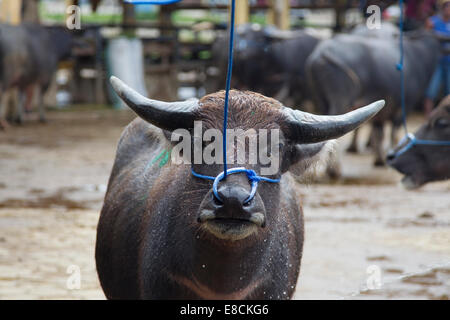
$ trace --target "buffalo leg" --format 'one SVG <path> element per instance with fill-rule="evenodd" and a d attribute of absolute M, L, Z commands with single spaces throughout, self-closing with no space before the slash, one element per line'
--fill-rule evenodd
<path fill-rule="evenodd" d="M 391 131 L 390 142 L 390 147 L 392 148 L 396 146 L 398 142 L 397 133 L 400 126 L 400 123 L 395 121 L 393 122 L 392 123 Z"/>
<path fill-rule="evenodd" d="M 38 105 L 39 111 L 39 121 L 43 123 L 47 121 L 46 119 L 44 101 L 44 92 L 42 88 L 41 89 L 39 86 L 37 91 L 39 96 L 38 101 L 39 107 Z"/>
<path fill-rule="evenodd" d="M 30 113 L 32 111 L 32 107 L 34 91 L 35 88 L 34 85 L 29 85 L 31 86 L 27 86 L 25 90 L 25 97 L 24 110 L 26 113 Z"/>
<path fill-rule="evenodd" d="M 375 155 L 374 167 L 375 166 L 383 166 L 385 165 L 383 153 L 383 143 L 384 137 L 383 124 L 381 123 L 374 123 L 372 127 L 372 141 L 374 149 Z"/>
<path fill-rule="evenodd" d="M 9 126 L 6 120 L 7 104 L 7 97 L 6 90 L 3 90 L 0 86 L 0 129 L 5 129 L 5 131 L 8 127 Z"/>
<path fill-rule="evenodd" d="M 371 130 L 370 133 L 369 137 L 366 143 L 366 148 L 368 149 L 373 148 L 373 130 Z"/>
<path fill-rule="evenodd" d="M 354 130 L 351 143 L 349 147 L 348 147 L 346 151 L 349 153 L 357 153 L 358 151 L 357 143 L 358 141 L 358 136 L 359 128 L 358 128 Z"/>
<path fill-rule="evenodd" d="M 18 89 L 17 92 L 17 103 L 16 110 L 15 119 L 14 119 L 17 124 L 22 124 L 24 120 L 24 106 L 26 103 L 26 94 L 20 89 Z"/>

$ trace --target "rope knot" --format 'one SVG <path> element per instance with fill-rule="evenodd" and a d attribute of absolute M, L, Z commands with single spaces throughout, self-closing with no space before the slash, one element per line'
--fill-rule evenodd
<path fill-rule="evenodd" d="M 253 182 L 257 182 L 261 181 L 261 179 L 254 170 L 248 169 L 246 169 L 246 173 L 249 181 Z"/>

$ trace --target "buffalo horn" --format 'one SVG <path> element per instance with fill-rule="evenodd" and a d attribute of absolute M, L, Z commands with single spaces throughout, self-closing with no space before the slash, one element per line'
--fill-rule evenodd
<path fill-rule="evenodd" d="M 316 115 L 285 107 L 282 110 L 286 117 L 287 133 L 287 137 L 291 140 L 298 143 L 315 143 L 340 137 L 355 129 L 378 113 L 385 106 L 385 101 L 381 100 L 342 115 L 328 116 Z"/>
<path fill-rule="evenodd" d="M 198 108 L 198 100 L 194 99 L 180 102 L 165 102 L 149 99 L 143 96 L 128 86 L 118 78 L 112 76 L 110 81 L 115 91 L 119 96 L 135 113 L 148 122 L 162 129 L 168 130 L 172 131 L 179 128 L 186 128 L 184 129 L 194 128 L 195 112 Z"/>

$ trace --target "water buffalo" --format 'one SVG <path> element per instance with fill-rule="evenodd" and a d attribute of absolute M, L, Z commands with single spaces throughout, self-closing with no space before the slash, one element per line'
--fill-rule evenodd
<path fill-rule="evenodd" d="M 252 90 L 269 96 L 273 96 L 284 103 L 289 102 L 299 106 L 305 100 L 310 98 L 306 83 L 305 62 L 319 42 L 319 39 L 303 31 L 281 31 L 272 26 L 264 27 L 254 24 L 246 24 L 238 27 L 235 38 L 234 62 L 233 67 L 233 86 L 243 90 Z M 227 64 L 227 51 L 222 49 L 228 47 L 228 37 L 220 36 L 213 46 L 212 52 L 214 57 L 213 62 L 222 71 L 216 73 L 221 74 L 225 72 Z M 225 86 L 222 80 L 215 89 L 219 90 Z"/>
<path fill-rule="evenodd" d="M 396 67 L 400 58 L 400 52 L 398 40 L 393 38 L 362 37 L 357 35 L 339 35 L 334 38 L 323 41 L 308 58 L 307 65 L 308 82 L 314 96 L 315 102 L 319 112 L 329 114 L 337 114 L 347 111 L 348 106 L 357 107 L 363 105 L 368 101 L 380 99 L 386 99 L 386 107 L 372 120 L 372 143 L 375 154 L 375 165 L 384 165 L 384 159 L 382 145 L 384 124 L 388 121 L 392 123 L 391 144 L 395 144 L 396 133 L 402 118 L 400 103 L 401 99 L 401 75 Z M 405 36 L 404 43 L 404 71 L 406 82 L 405 93 L 407 106 L 415 106 L 422 101 L 426 88 L 440 56 L 440 49 L 439 42 L 429 33 L 421 31 Z"/>
<path fill-rule="evenodd" d="M 377 113 L 385 103 L 381 101 L 341 116 L 318 116 L 285 107 L 276 100 L 248 91 L 230 90 L 229 128 L 247 130 L 278 129 L 280 133 L 280 166 L 272 177 L 281 177 L 280 183 L 260 183 L 253 200 L 246 202 L 251 184 L 244 173 L 230 175 L 219 184 L 220 202 L 213 194 L 210 181 L 193 176 L 190 164 L 176 164 L 166 157 L 172 148 L 172 142 L 167 138 L 173 130 L 181 128 L 193 131 L 194 121 L 201 121 L 205 130 L 209 128 L 222 128 L 223 118 L 224 92 L 213 93 L 198 100 L 169 103 L 146 99 L 114 77 L 110 80 L 116 92 L 140 117 L 129 124 L 121 136 L 97 230 L 96 255 L 97 268 L 101 284 L 107 298 L 116 299 L 284 299 L 292 297 L 299 273 L 303 242 L 303 218 L 297 189 L 289 171 L 298 166 L 305 167 L 324 146 L 327 140 L 336 138 L 354 129 Z M 216 177 L 224 168 L 218 164 L 193 164 L 196 173 Z M 259 173 L 263 165 L 247 163 L 246 167 Z M 227 145 L 227 154 L 235 154 L 231 145 Z"/>
<path fill-rule="evenodd" d="M 401 181 L 405 187 L 409 189 L 413 189 L 418 188 L 428 182 L 450 179 L 450 145 L 446 146 L 440 145 L 433 146 L 418 144 L 406 150 L 405 147 L 409 140 L 407 139 L 387 154 L 387 163 L 405 176 Z M 432 113 L 427 123 L 421 126 L 415 133 L 415 139 L 437 141 L 445 141 L 450 144 L 450 96 L 446 96 Z"/>
<path fill-rule="evenodd" d="M 45 121 L 45 111 L 43 103 L 43 97 L 50 84 L 57 69 L 58 63 L 61 59 L 68 57 L 74 44 L 73 39 L 70 33 L 63 29 L 48 29 L 39 25 L 33 24 L 24 24 L 17 26 L 2 24 L 0 26 L 0 96 L 6 96 L 1 94 L 13 88 L 19 89 L 20 94 L 16 114 L 16 121 L 20 123 L 23 119 L 24 109 L 30 110 L 34 91 L 36 88 L 39 95 L 39 116 L 41 121 Z M 0 118 L 3 122 L 3 116 L 6 112 L 4 103 L 0 102 Z"/>
<path fill-rule="evenodd" d="M 400 34 L 400 30 L 395 24 L 388 22 L 383 21 L 379 28 L 369 29 L 365 23 L 359 24 L 352 29 L 350 33 L 353 35 L 356 35 L 364 37 L 368 37 L 385 38 L 383 39 L 390 38 L 397 38 Z"/>
<path fill-rule="evenodd" d="M 380 28 L 371 29 L 367 27 L 366 23 L 360 24 L 355 27 L 351 30 L 350 34 L 365 37 L 384 39 L 388 39 L 390 38 L 398 40 L 400 35 L 400 31 L 399 27 L 392 23 L 384 21 L 381 24 Z M 355 129 L 353 133 L 353 138 L 351 143 L 347 149 L 347 152 L 354 153 L 358 153 L 358 135 L 359 129 Z M 372 140 L 372 135 L 371 133 L 365 147 L 371 147 Z"/>

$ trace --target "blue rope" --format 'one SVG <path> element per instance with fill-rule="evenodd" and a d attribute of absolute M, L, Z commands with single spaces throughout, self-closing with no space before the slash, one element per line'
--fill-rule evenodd
<path fill-rule="evenodd" d="M 442 146 L 450 146 L 450 141 L 441 141 L 427 140 L 417 139 L 414 134 L 410 133 L 409 133 L 399 142 L 398 146 L 402 146 L 404 144 L 406 145 L 403 147 L 395 153 L 396 158 L 397 157 L 412 148 L 413 146 L 418 145 Z"/>
<path fill-rule="evenodd" d="M 404 33 L 404 0 L 399 0 L 400 10 L 400 26 L 399 24 L 400 30 L 400 61 L 397 65 L 397 70 L 399 70 L 401 75 L 401 100 L 402 116 L 403 114 L 402 120 L 404 129 L 406 135 L 408 132 L 407 128 L 406 113 L 405 88 L 404 67 L 404 39 L 403 41 Z"/>
<path fill-rule="evenodd" d="M 280 178 L 276 179 L 272 179 L 260 176 L 253 170 L 242 167 L 233 168 L 228 170 L 228 174 L 241 173 L 243 172 L 246 173 L 248 179 L 251 183 L 251 190 L 250 194 L 244 203 L 247 203 L 253 199 L 256 193 L 257 188 L 260 181 L 264 181 L 274 183 L 280 182 Z M 214 195 L 218 200 L 222 202 L 222 199 L 221 199 L 217 189 L 219 182 L 225 178 L 225 174 L 226 173 L 222 172 L 216 177 L 204 175 L 197 173 L 191 167 L 191 171 L 194 176 L 203 179 L 210 180 L 214 181 L 213 186 L 213 191 Z"/>
<path fill-rule="evenodd" d="M 401 100 L 402 118 L 403 126 L 405 131 L 405 135 L 399 143 L 398 146 L 401 146 L 406 143 L 407 144 L 395 153 L 396 157 L 402 154 L 416 145 L 443 146 L 450 146 L 450 141 L 441 141 L 427 140 L 417 139 L 414 134 L 408 133 L 407 124 L 407 117 L 405 95 L 405 88 L 404 65 L 404 0 L 399 0 L 400 12 L 400 21 L 399 25 L 400 31 L 400 60 L 396 67 L 400 71 L 401 75 Z"/>
<path fill-rule="evenodd" d="M 229 49 L 228 52 L 228 63 L 226 83 L 224 107 L 223 136 L 223 153 L 224 171 L 218 174 L 216 177 L 204 175 L 197 173 L 191 168 L 192 175 L 198 178 L 214 181 L 213 186 L 213 194 L 219 201 L 223 202 L 218 192 L 218 185 L 220 181 L 226 179 L 228 174 L 242 173 L 246 173 L 247 177 L 251 184 L 251 190 L 249 196 L 243 203 L 247 203 L 253 199 L 256 193 L 259 181 L 264 181 L 274 183 L 280 182 L 280 179 L 272 179 L 260 176 L 253 170 L 247 169 L 242 167 L 227 169 L 227 144 L 226 146 L 227 138 L 227 134 L 226 134 L 228 118 L 229 98 L 229 94 L 231 82 L 233 61 L 235 13 L 235 0 L 232 0 L 231 6 L 230 23 Z"/>
<path fill-rule="evenodd" d="M 228 58 L 228 65 L 226 82 L 225 97 L 224 111 L 223 132 L 223 147 L 224 179 L 226 179 L 227 173 L 227 145 L 226 147 L 227 135 L 226 133 L 227 129 L 228 114 L 229 100 L 229 93 L 230 89 L 232 72 L 233 60 L 234 33 L 235 17 L 235 0 L 232 0 L 231 8 L 230 27 L 229 45 Z"/>
<path fill-rule="evenodd" d="M 245 172 L 251 184 L 251 191 L 249 197 L 243 202 L 246 203 L 252 200 L 255 196 L 258 184 L 261 181 L 276 183 L 280 182 L 280 179 L 272 179 L 260 176 L 253 170 L 248 169 L 241 167 L 237 168 L 227 169 L 227 133 L 226 135 L 228 118 L 229 98 L 229 94 L 231 83 L 233 61 L 235 14 L 235 0 L 232 0 L 231 6 L 230 23 L 229 50 L 228 48 L 228 63 L 226 83 L 225 93 L 224 108 L 223 133 L 223 153 L 224 171 L 220 173 L 215 177 L 200 174 L 195 172 L 193 168 L 191 168 L 192 175 L 198 178 L 214 181 L 213 186 L 213 194 L 218 200 L 222 202 L 222 200 L 219 195 L 217 188 L 220 181 L 226 179 L 228 174 L 240 173 Z M 126 3 L 135 4 L 146 4 L 163 5 L 175 3 L 182 0 L 135 0 L 125 0 Z"/>

